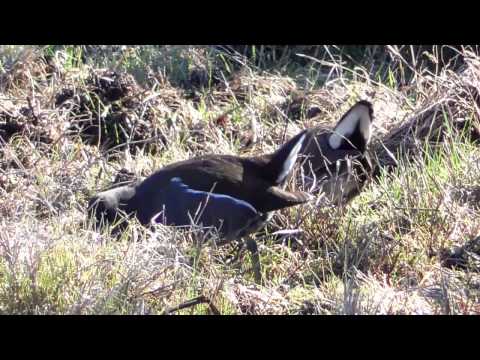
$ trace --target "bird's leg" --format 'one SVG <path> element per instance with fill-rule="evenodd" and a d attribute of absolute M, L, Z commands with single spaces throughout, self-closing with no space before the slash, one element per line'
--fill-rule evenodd
<path fill-rule="evenodd" d="M 260 284 L 261 282 L 261 266 L 259 257 L 258 250 L 257 242 L 250 236 L 249 236 L 246 241 L 247 249 L 251 252 L 252 256 L 252 262 L 255 279 L 255 283 Z"/>

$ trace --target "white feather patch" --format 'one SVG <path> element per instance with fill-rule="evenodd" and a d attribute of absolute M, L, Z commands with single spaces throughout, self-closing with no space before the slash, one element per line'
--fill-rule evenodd
<path fill-rule="evenodd" d="M 278 177 L 277 182 L 277 183 L 281 183 L 291 171 L 292 170 L 296 160 L 299 152 L 301 148 L 306 135 L 305 133 L 298 141 L 291 151 L 283 165 L 282 171 Z"/>
<path fill-rule="evenodd" d="M 341 146 L 343 141 L 348 140 L 350 136 L 354 133 L 356 128 L 358 127 L 362 135 L 365 139 L 367 144 L 369 142 L 371 134 L 371 120 L 369 110 L 366 106 L 362 105 L 355 109 L 354 109 L 335 127 L 334 132 L 329 138 L 329 144 L 332 149 L 337 149 Z"/>

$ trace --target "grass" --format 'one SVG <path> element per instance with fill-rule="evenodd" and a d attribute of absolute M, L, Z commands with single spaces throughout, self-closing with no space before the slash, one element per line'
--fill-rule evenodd
<path fill-rule="evenodd" d="M 252 155 L 272 151 L 302 128 L 320 124 L 332 126 L 351 105 L 361 98 L 373 101 L 375 110 L 374 143 L 386 142 L 390 134 L 422 110 L 456 88 L 460 79 L 447 68 L 435 70 L 405 56 L 405 48 L 367 47 L 362 57 L 362 48 L 324 47 L 313 49 L 316 61 L 294 55 L 300 49 L 285 49 L 272 54 L 269 47 L 255 48 L 252 60 L 238 55 L 233 56 L 207 46 L 70 47 L 51 46 L 31 49 L 2 48 L 0 81 L 0 193 L 0 312 L 4 314 L 478 314 L 480 310 L 480 275 L 475 239 L 480 236 L 480 149 L 470 140 L 468 131 L 461 132 L 451 124 L 461 116 L 475 124 L 479 121 L 472 101 L 456 102 L 463 112 L 442 114 L 443 139 L 417 138 L 413 147 L 393 154 L 398 165 L 392 169 L 384 168 L 349 205 L 315 207 L 311 204 L 278 212 L 266 229 L 258 234 L 264 284 L 255 285 L 249 252 L 241 251 L 238 260 L 231 262 L 236 245 L 198 247 L 198 233 L 159 226 L 154 232 L 132 222 L 118 240 L 107 231 L 98 233 L 84 216 L 89 195 L 109 186 L 122 168 L 141 178 L 170 163 L 205 153 Z M 106 133 L 90 143 L 82 126 L 113 122 L 115 131 Z M 140 85 L 131 85 L 127 77 L 116 78 L 100 68 L 105 67 L 132 74 Z M 74 94 L 59 105 L 55 101 L 65 88 Z M 56 59 L 52 69 L 41 59 L 43 55 Z M 479 59 L 465 51 L 463 55 L 475 64 Z M 122 94 L 111 101 L 113 87 Z M 316 117 L 307 116 L 311 108 L 318 108 Z M 103 78 L 111 78 L 113 82 L 98 86 Z"/>

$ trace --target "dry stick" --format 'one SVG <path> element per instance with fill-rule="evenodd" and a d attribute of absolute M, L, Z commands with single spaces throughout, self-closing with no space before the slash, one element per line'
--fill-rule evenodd
<path fill-rule="evenodd" d="M 415 75 L 416 76 L 418 75 L 418 71 L 401 55 L 399 50 L 397 46 L 386 45 L 387 49 L 394 55 L 400 59 L 400 61 L 404 63 Z"/>
<path fill-rule="evenodd" d="M 442 295 L 444 299 L 444 310 L 446 315 L 450 315 L 452 314 L 450 301 L 448 289 L 447 280 L 446 280 L 444 271 L 441 271 L 441 287 Z"/>
<path fill-rule="evenodd" d="M 236 50 L 230 49 L 224 46 L 219 46 L 219 49 L 223 50 L 223 52 L 219 51 L 220 54 L 225 57 L 230 59 L 247 68 L 249 67 L 242 54 Z"/>
<path fill-rule="evenodd" d="M 19 168 L 19 170 L 23 171 L 23 172 L 26 176 L 30 176 L 23 164 L 18 158 L 15 154 L 15 152 L 10 148 L 10 144 L 8 144 L 1 136 L 0 139 L 0 145 L 2 145 L 4 152 L 7 148 L 9 152 L 8 154 Z"/>
<path fill-rule="evenodd" d="M 159 286 L 154 289 L 146 291 L 140 293 L 141 296 L 152 295 L 155 295 L 166 292 L 168 290 L 173 291 L 175 285 L 180 281 L 175 281 L 170 284 Z M 155 281 L 156 280 L 152 280 L 144 286 L 142 287 L 145 288 L 149 286 L 149 285 Z M 131 299 L 139 298 L 140 296 L 136 296 Z"/>
<path fill-rule="evenodd" d="M 32 115 L 34 119 L 34 125 L 38 125 L 39 121 L 38 115 L 37 114 L 35 110 L 32 102 L 32 98 L 29 96 L 27 96 L 27 100 L 29 108 L 32 113 Z"/>
<path fill-rule="evenodd" d="M 293 276 L 297 274 L 300 269 L 304 267 L 307 263 L 307 259 L 302 259 L 299 264 L 289 271 L 288 275 L 287 276 L 283 281 L 284 284 L 288 283 Z"/>
<path fill-rule="evenodd" d="M 191 299 L 176 306 L 168 308 L 164 310 L 163 315 L 167 315 L 177 311 L 180 310 L 198 305 L 204 303 L 208 303 L 209 307 L 213 314 L 218 315 L 220 315 L 220 313 L 210 300 L 203 295 L 202 295 L 195 298 Z"/>

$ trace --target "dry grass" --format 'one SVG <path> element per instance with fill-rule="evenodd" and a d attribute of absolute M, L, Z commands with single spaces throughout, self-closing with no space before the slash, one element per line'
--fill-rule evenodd
<path fill-rule="evenodd" d="M 239 56 L 233 57 L 208 47 L 121 48 L 112 56 L 112 49 L 88 50 L 88 64 L 81 63 L 78 51 L 71 47 L 32 49 L 17 54 L 13 48 L 3 48 L 0 87 L 0 313 L 12 314 L 162 314 L 480 314 L 480 181 L 480 150 L 472 141 L 471 126 L 478 126 L 479 115 L 475 89 L 479 90 L 480 58 L 464 49 L 464 69 L 429 69 L 404 58 L 394 46 L 384 50 L 391 60 L 386 67 L 367 66 L 352 68 L 326 55 L 287 72 L 282 63 L 266 72 Z M 334 207 L 309 205 L 279 211 L 265 231 L 258 234 L 264 282 L 261 286 L 254 283 L 249 253 L 241 252 L 237 261 L 230 261 L 234 243 L 223 247 L 197 246 L 199 234 L 159 226 L 154 233 L 132 222 L 120 239 L 95 231 L 84 215 L 88 196 L 114 182 L 122 169 L 140 178 L 171 162 L 186 159 L 205 152 L 250 155 L 271 151 L 302 128 L 320 124 L 331 125 L 359 98 L 372 100 L 375 111 L 373 157 L 377 159 L 378 171 L 362 193 L 347 205 Z M 119 69 L 116 75 L 100 66 Z"/>

